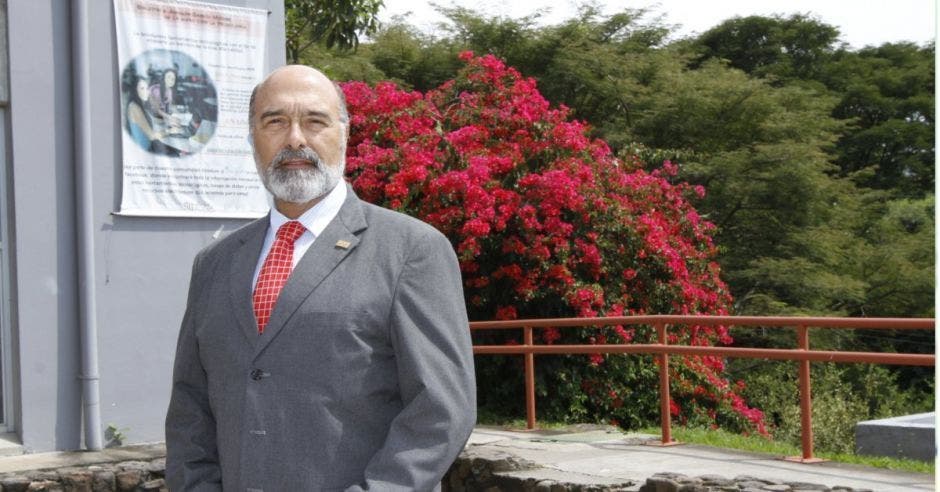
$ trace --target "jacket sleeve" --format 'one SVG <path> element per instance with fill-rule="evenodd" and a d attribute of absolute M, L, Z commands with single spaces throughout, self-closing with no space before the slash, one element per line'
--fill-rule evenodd
<path fill-rule="evenodd" d="M 195 259 L 191 278 L 186 310 L 178 338 L 173 374 L 171 398 L 167 414 L 165 432 L 167 453 L 166 464 L 166 481 L 170 491 L 221 491 L 221 477 L 216 438 L 216 424 L 209 403 L 206 375 L 199 356 L 198 340 L 195 335 L 195 320 L 200 288 L 200 254 Z"/>
<path fill-rule="evenodd" d="M 348 487 L 347 492 L 370 491 L 434 491 L 469 437 L 476 420 L 476 392 L 471 342 L 459 268 L 452 247 L 445 237 L 435 230 L 431 230 L 411 250 L 398 280 L 390 315 L 391 340 L 395 351 L 400 392 L 403 404 L 402 410 L 393 420 L 383 446 L 365 468 L 365 483 Z"/>

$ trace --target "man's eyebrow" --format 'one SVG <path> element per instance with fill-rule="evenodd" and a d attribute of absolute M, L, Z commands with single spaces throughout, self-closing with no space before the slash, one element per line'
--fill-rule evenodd
<path fill-rule="evenodd" d="M 328 112 L 323 111 L 313 110 L 309 110 L 304 113 L 305 117 L 313 116 L 322 118 L 327 119 L 332 119 Z M 281 109 L 274 110 L 269 110 L 264 112 L 260 114 L 260 119 L 264 119 L 269 117 L 278 116 L 282 116 L 286 114 L 286 111 Z"/>
<path fill-rule="evenodd" d="M 265 119 L 269 117 L 278 116 L 285 114 L 285 111 L 281 110 L 270 110 L 263 112 L 259 117 L 259 119 Z"/>

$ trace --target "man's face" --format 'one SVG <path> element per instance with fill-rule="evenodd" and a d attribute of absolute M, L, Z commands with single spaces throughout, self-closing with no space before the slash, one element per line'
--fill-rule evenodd
<path fill-rule="evenodd" d="M 342 177 L 345 161 L 346 127 L 340 120 L 338 95 L 332 83 L 321 74 L 307 67 L 289 66 L 278 70 L 265 81 L 256 94 L 251 132 L 258 171 L 266 187 L 278 200 L 293 203 L 306 203 L 321 197 L 331 190 Z"/>

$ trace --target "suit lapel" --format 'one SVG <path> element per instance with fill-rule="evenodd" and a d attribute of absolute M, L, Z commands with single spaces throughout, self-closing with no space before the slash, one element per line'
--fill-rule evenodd
<path fill-rule="evenodd" d="M 366 223 L 359 200 L 348 186 L 346 199 L 336 216 L 316 239 L 292 272 L 278 298 L 269 321 L 256 347 L 256 358 L 284 328 L 289 320 L 300 306 L 329 274 L 355 249 L 359 242 L 358 232 L 366 228 Z"/>
<path fill-rule="evenodd" d="M 229 290 L 233 313 L 241 330 L 250 344 L 254 346 L 258 338 L 258 328 L 253 309 L 253 276 L 260 254 L 270 219 L 266 216 L 247 226 L 247 231 L 240 247 L 235 251 L 231 260 L 229 280 L 230 284 Z"/>

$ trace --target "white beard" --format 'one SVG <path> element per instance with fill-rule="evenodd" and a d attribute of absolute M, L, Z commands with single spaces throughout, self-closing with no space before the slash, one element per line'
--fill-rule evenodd
<path fill-rule="evenodd" d="M 310 148 L 302 151 L 280 151 L 263 172 L 259 173 L 265 187 L 276 199 L 290 203 L 305 203 L 323 196 L 331 191 L 343 177 L 345 169 L 345 157 L 343 152 L 339 161 L 336 165 L 328 165 Z M 285 169 L 277 167 L 279 163 L 290 158 L 296 158 L 302 156 L 315 164 L 314 168 L 300 169 Z"/>

